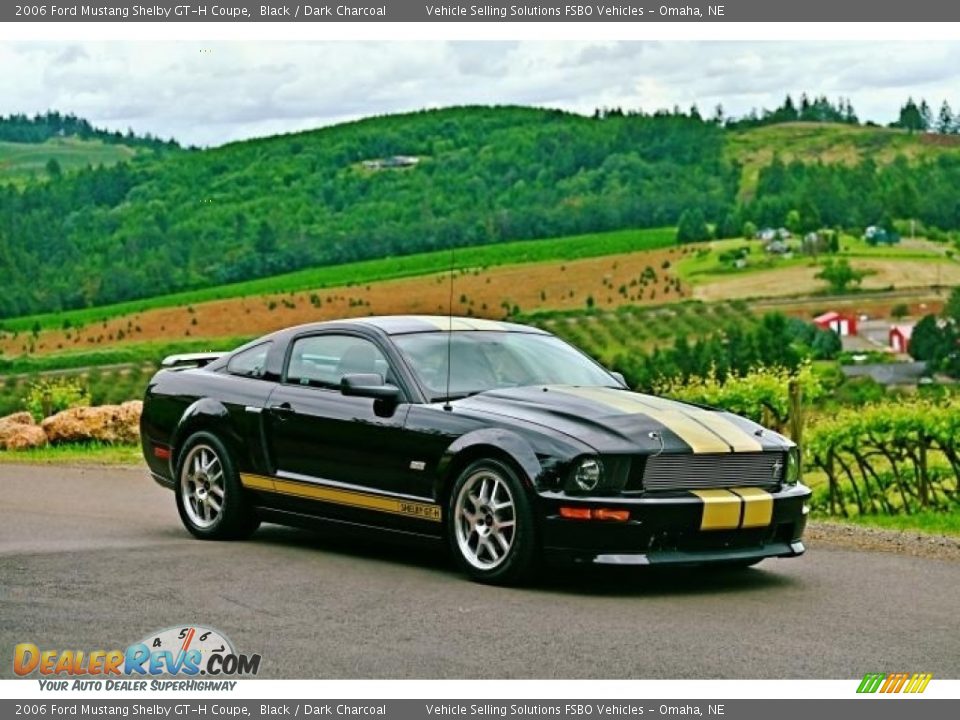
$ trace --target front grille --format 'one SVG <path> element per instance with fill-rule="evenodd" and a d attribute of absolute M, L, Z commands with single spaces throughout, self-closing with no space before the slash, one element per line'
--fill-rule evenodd
<path fill-rule="evenodd" d="M 782 482 L 786 456 L 780 452 L 760 452 L 755 453 L 705 454 L 684 454 L 651 456 L 646 459 L 642 479 L 642 489 L 648 491 L 692 490 L 749 486 L 769 489 L 777 487 Z M 640 490 L 640 486 L 627 489 Z"/>

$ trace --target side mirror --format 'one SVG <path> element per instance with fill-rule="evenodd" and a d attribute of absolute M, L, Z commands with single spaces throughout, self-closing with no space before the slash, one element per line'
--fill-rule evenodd
<path fill-rule="evenodd" d="M 400 398 L 400 389 L 396 386 L 385 382 L 382 376 L 376 373 L 355 373 L 342 376 L 340 384 L 341 393 L 345 396 L 364 397 L 377 400 L 396 401 Z"/>
<path fill-rule="evenodd" d="M 608 370 L 609 374 L 615 379 L 619 382 L 625 387 L 628 387 L 626 380 L 623 374 L 616 371 Z"/>

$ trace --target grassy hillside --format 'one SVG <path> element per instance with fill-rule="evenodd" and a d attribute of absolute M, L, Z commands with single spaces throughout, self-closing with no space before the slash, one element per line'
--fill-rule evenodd
<path fill-rule="evenodd" d="M 43 180 L 49 177 L 46 168 L 51 158 L 59 163 L 62 172 L 67 173 L 91 166 L 109 166 L 125 160 L 130 160 L 139 151 L 123 144 L 109 144 L 99 140 L 83 140 L 75 138 L 58 138 L 39 143 L 0 142 L 0 184 L 7 183 L 23 186 L 33 179 Z"/>
<path fill-rule="evenodd" d="M 928 159 L 944 154 L 960 154 L 960 136 L 945 136 L 929 134 L 911 133 L 901 129 L 863 126 L 837 123 L 789 122 L 727 133 L 726 150 L 729 157 L 742 165 L 743 169 L 739 192 L 741 198 L 751 198 L 756 190 L 760 169 L 769 165 L 776 153 L 785 163 L 796 160 L 805 163 L 816 163 L 854 165 L 868 158 L 879 164 L 888 164 L 900 156 L 912 161 Z"/>
<path fill-rule="evenodd" d="M 192 305 L 217 300 L 325 289 L 329 287 L 359 285 L 447 271 L 452 261 L 458 270 L 550 261 L 565 261 L 664 248 L 675 244 L 675 227 L 619 231 L 499 244 L 494 246 L 462 248 L 454 252 L 440 251 L 308 269 L 254 280 L 105 306 L 23 317 L 0 321 L 0 332 L 25 333 L 39 330 L 75 328 L 162 308 Z"/>

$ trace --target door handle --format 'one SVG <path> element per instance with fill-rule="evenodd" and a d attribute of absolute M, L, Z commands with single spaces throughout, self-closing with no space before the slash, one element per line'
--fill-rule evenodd
<path fill-rule="evenodd" d="M 269 409 L 274 413 L 278 420 L 284 421 L 294 412 L 293 407 L 289 402 L 284 402 L 277 405 L 272 405 Z"/>

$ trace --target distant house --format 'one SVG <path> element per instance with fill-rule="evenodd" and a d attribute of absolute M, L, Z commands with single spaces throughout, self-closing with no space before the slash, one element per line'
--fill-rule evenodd
<path fill-rule="evenodd" d="M 832 330 L 842 337 L 857 334 L 857 317 L 854 315 L 843 314 L 835 311 L 831 311 L 822 314 L 813 319 L 814 324 L 823 329 Z"/>
<path fill-rule="evenodd" d="M 864 232 L 864 238 L 868 244 L 873 246 L 880 245 L 891 245 L 898 244 L 902 237 L 896 232 L 888 231 L 881 227 L 877 226 L 868 226 Z"/>
<path fill-rule="evenodd" d="M 767 227 L 769 228 L 763 228 L 757 231 L 755 238 L 764 242 L 769 242 L 776 239 L 777 233 L 775 229 Z"/>
<path fill-rule="evenodd" d="M 363 167 L 370 170 L 390 169 L 416 166 L 420 162 L 420 158 L 415 156 L 399 156 L 399 155 L 381 159 L 367 160 L 362 162 Z"/>
<path fill-rule="evenodd" d="M 889 333 L 889 345 L 894 352 L 899 353 L 908 354 L 910 342 L 914 326 L 912 325 L 899 324 L 891 326 Z"/>
<path fill-rule="evenodd" d="M 789 253 L 789 246 L 780 239 L 769 242 L 766 246 L 766 250 L 768 253 L 782 255 Z"/>

